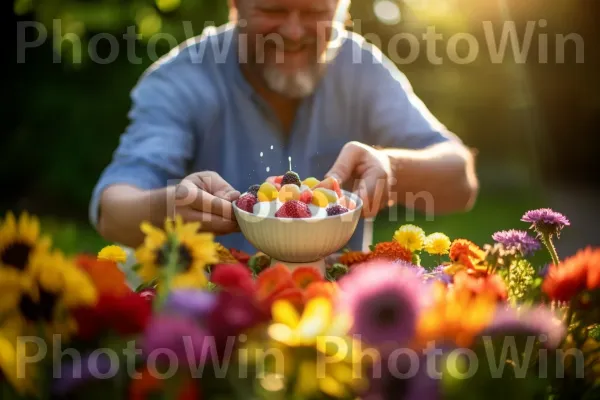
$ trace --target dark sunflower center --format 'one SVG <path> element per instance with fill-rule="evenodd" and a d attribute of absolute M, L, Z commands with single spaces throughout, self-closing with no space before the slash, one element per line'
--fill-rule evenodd
<path fill-rule="evenodd" d="M 28 262 L 30 253 L 32 248 L 29 244 L 21 242 L 15 242 L 8 245 L 0 254 L 0 261 L 5 265 L 11 266 L 19 270 L 24 270 Z"/>
<path fill-rule="evenodd" d="M 379 326 L 383 326 L 392 325 L 396 323 L 397 315 L 397 310 L 393 305 L 389 304 L 390 305 L 384 305 L 380 307 L 376 314 L 376 320 Z"/>
<path fill-rule="evenodd" d="M 178 245 L 178 263 L 184 271 L 188 271 L 192 264 L 193 259 L 191 253 L 188 248 L 184 245 Z M 172 249 L 172 245 L 169 241 L 159 249 L 158 248 L 156 259 L 156 264 L 161 267 L 163 267 L 167 265 Z"/>
<path fill-rule="evenodd" d="M 35 322 L 42 321 L 49 322 L 53 319 L 54 309 L 58 299 L 56 295 L 40 288 L 40 295 L 39 302 L 35 302 L 29 295 L 22 295 L 19 305 L 19 309 L 24 318 L 31 322 Z"/>

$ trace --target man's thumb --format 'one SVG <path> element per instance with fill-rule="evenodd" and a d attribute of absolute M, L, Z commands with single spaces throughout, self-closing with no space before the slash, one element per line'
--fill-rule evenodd
<path fill-rule="evenodd" d="M 357 147 L 350 142 L 343 147 L 334 164 L 330 170 L 325 174 L 325 177 L 333 177 L 337 179 L 340 184 L 343 183 L 350 178 L 355 167 L 357 162 Z"/>

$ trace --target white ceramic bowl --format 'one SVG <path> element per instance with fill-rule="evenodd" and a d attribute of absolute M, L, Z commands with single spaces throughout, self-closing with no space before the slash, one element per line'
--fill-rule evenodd
<path fill-rule="evenodd" d="M 327 256 L 343 248 L 351 238 L 359 222 L 363 205 L 361 199 L 352 193 L 343 190 L 343 194 L 356 202 L 356 208 L 344 214 L 319 218 L 303 218 L 297 219 L 260 216 L 247 212 L 238 208 L 236 202 L 233 203 L 234 212 L 241 230 L 246 239 L 258 250 L 280 261 L 292 263 L 309 263 L 321 260 Z"/>

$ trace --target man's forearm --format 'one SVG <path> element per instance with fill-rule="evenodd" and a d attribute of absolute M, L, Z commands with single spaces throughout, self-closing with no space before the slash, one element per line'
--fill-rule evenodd
<path fill-rule="evenodd" d="M 145 221 L 157 226 L 163 226 L 167 213 L 167 204 L 173 204 L 167 200 L 173 196 L 173 187 L 151 190 L 143 190 L 126 185 L 115 185 L 109 187 L 103 192 L 100 204 L 100 215 L 98 225 L 98 231 L 107 240 L 131 247 L 137 247 L 143 242 L 144 236 L 140 229 L 140 224 Z"/>
<path fill-rule="evenodd" d="M 445 213 L 469 210 L 472 206 L 478 193 L 478 182 L 475 171 L 473 155 L 465 147 L 452 143 L 443 143 L 421 150 L 391 149 L 382 149 L 390 158 L 395 182 L 392 187 L 392 201 L 428 213 Z"/>

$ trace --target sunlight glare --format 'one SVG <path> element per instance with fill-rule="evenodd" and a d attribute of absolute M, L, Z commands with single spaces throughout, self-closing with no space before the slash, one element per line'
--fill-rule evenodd
<path fill-rule="evenodd" d="M 399 23 L 401 19 L 401 14 L 400 9 L 397 3 L 391 0 L 377 0 L 374 5 L 374 12 L 376 16 L 381 22 L 385 24 L 392 25 Z"/>

